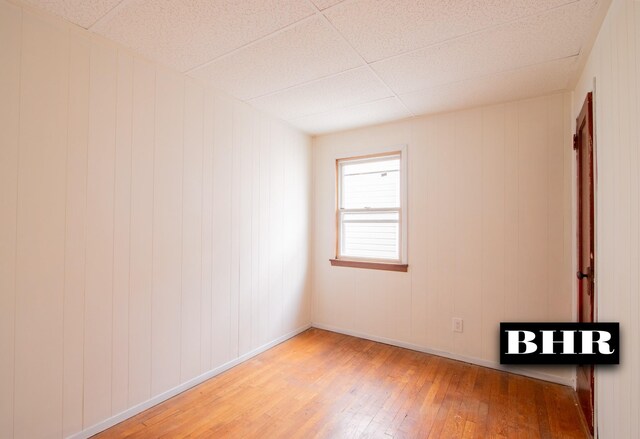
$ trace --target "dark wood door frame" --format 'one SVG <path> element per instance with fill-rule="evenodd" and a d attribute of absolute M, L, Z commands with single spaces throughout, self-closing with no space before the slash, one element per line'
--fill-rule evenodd
<path fill-rule="evenodd" d="M 580 113 L 576 121 L 576 133 L 574 137 L 574 149 L 576 153 L 577 195 L 577 246 L 578 322 L 595 322 L 595 234 L 594 209 L 595 187 L 595 155 L 593 111 L 593 99 L 591 91 L 586 97 Z M 576 385 L 579 402 L 590 432 L 594 434 L 594 400 L 595 378 L 593 365 L 577 366 Z M 585 232 L 585 223 L 588 228 Z"/>

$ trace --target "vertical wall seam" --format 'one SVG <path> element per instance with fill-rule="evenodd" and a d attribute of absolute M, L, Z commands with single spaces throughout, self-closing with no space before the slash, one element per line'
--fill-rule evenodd
<path fill-rule="evenodd" d="M 210 240 L 210 253 L 211 257 L 209 262 L 211 270 L 210 295 L 211 295 L 210 310 L 211 314 L 210 325 L 210 357 L 209 369 L 212 369 L 214 365 L 214 279 L 214 248 L 215 216 L 213 207 L 215 194 L 214 176 L 215 132 L 215 112 L 214 97 L 210 92 L 208 85 L 205 85 L 204 94 L 205 92 L 205 104 L 209 102 L 209 120 L 210 124 L 208 129 L 211 130 L 209 139 L 211 143 L 208 147 L 211 149 L 209 167 L 211 179 L 210 184 L 210 201 L 211 215 L 210 219 L 211 223 Z M 203 135 L 203 144 L 205 144 L 205 138 Z"/>
<path fill-rule="evenodd" d="M 18 242 L 19 192 L 20 173 L 21 129 L 22 91 L 22 75 L 23 63 L 24 41 L 24 10 L 20 7 L 20 51 L 19 60 L 20 64 L 19 68 L 18 89 L 18 125 L 16 165 L 16 181 L 15 224 L 14 257 L 14 288 L 13 325 L 13 386 L 12 390 L 13 408 L 12 413 L 13 417 L 12 426 L 12 431 L 15 438 L 15 426 L 16 386 L 16 361 L 17 299 L 18 294 L 17 283 Z"/>
<path fill-rule="evenodd" d="M 65 330 L 66 324 L 65 320 L 66 316 L 65 309 L 67 285 L 67 241 L 68 211 L 69 165 L 69 151 L 70 143 L 69 136 L 70 114 L 70 108 L 71 104 L 70 100 L 71 58 L 71 38 L 69 26 L 65 26 L 66 30 L 68 55 L 67 58 L 67 105 L 66 136 L 65 179 L 65 208 L 64 231 L 63 260 L 63 279 L 62 302 L 62 366 L 61 393 L 62 397 L 61 412 L 61 421 L 62 431 L 64 435 L 65 403 L 64 391 L 65 387 L 65 368 L 66 364 L 65 357 Z"/>
<path fill-rule="evenodd" d="M 128 271 L 127 286 L 128 290 L 127 299 L 127 385 L 127 408 L 129 408 L 131 403 L 130 401 L 131 373 L 130 367 L 131 359 L 131 327 L 130 323 L 131 307 L 131 273 L 132 269 L 131 244 L 131 236 L 133 209 L 133 161 L 134 139 L 134 92 L 135 70 L 135 59 L 132 59 L 131 68 L 131 82 L 130 105 L 131 112 L 130 127 L 130 148 L 129 152 L 130 156 L 129 165 L 129 227 L 128 233 L 129 235 L 128 258 Z"/>
<path fill-rule="evenodd" d="M 609 43 L 611 51 L 611 62 L 608 67 L 610 70 L 609 77 L 612 82 L 611 87 L 612 95 L 615 96 L 611 111 L 616 113 L 615 119 L 620 120 L 617 116 L 617 107 L 614 100 L 620 96 L 616 93 L 617 85 L 617 78 L 613 78 L 614 74 L 613 64 L 617 61 L 617 52 L 613 49 L 615 48 L 614 39 L 614 31 L 609 28 L 609 35 L 610 39 Z M 612 129 L 612 137 L 611 162 L 613 166 L 614 175 L 611 182 L 615 192 L 617 178 L 616 173 L 618 154 L 616 154 L 616 149 L 619 141 L 616 129 Z M 612 221 L 614 228 L 612 235 L 613 263 L 614 268 L 618 266 L 618 254 L 616 250 L 615 240 L 616 232 L 615 227 L 617 218 L 613 215 Z M 618 301 L 616 295 L 613 295 L 614 299 L 612 302 L 611 307 L 617 315 L 618 309 Z M 612 214 L 616 212 L 617 202 L 615 193 L 611 198 L 612 207 L 611 212 Z M 612 403 L 613 412 L 620 412 L 618 398 Z M 613 437 L 619 437 L 618 432 L 617 423 L 612 423 L 614 432 Z M 614 394 L 619 394 L 615 379 L 612 383 L 612 387 Z M 614 275 L 612 285 L 617 290 L 618 282 Z"/>
<path fill-rule="evenodd" d="M 248 256 L 250 261 L 249 268 L 249 304 L 247 312 L 248 313 L 249 331 L 248 350 L 252 350 L 253 338 L 253 318 L 254 290 L 254 280 L 253 276 L 254 268 L 254 257 L 253 245 L 254 247 L 253 237 L 254 224 L 253 217 L 254 211 L 253 200 L 254 202 L 253 191 L 254 178 L 253 171 L 253 164 L 254 144 L 256 137 L 256 126 L 251 126 L 251 136 L 249 144 L 250 159 L 248 165 L 250 170 L 249 175 L 249 221 L 250 226 L 249 231 L 250 252 Z M 254 118 L 252 122 L 256 122 Z"/>
<path fill-rule="evenodd" d="M 545 137 L 545 148 L 546 176 L 545 183 L 546 219 L 545 224 L 546 228 L 545 233 L 547 239 L 545 243 L 546 249 L 546 262 L 545 266 L 546 270 L 545 295 L 545 314 L 549 316 L 549 306 L 550 284 L 549 280 L 550 276 L 549 257 L 550 248 L 549 244 L 550 232 L 550 196 L 549 192 L 551 175 L 551 161 L 549 151 L 552 144 L 552 140 L 550 134 L 550 120 L 553 100 L 555 96 L 545 99 L 545 105 L 547 108 L 545 122 L 546 122 Z"/>
<path fill-rule="evenodd" d="M 265 278 L 264 284 L 266 285 L 264 293 L 267 307 L 262 314 L 262 319 L 263 323 L 262 328 L 269 327 L 269 317 L 271 305 L 270 294 L 270 254 L 270 249 L 269 245 L 270 241 L 270 223 L 271 219 L 270 210 L 270 202 L 271 178 L 270 169 L 268 169 L 269 173 L 265 173 L 265 179 L 267 188 L 266 192 L 268 197 L 266 200 L 266 214 L 265 225 L 267 232 L 265 239 L 265 250 L 267 257 L 265 272 L 266 280 Z M 265 143 L 264 148 L 267 148 L 270 152 L 271 138 L 271 128 L 269 125 L 265 132 Z"/>
<path fill-rule="evenodd" d="M 635 28 L 628 21 L 635 19 L 635 7 L 638 2 L 629 4 L 630 11 L 626 14 L 627 20 L 627 37 L 629 45 L 627 49 L 630 60 L 630 71 L 629 78 L 633 83 L 632 88 L 637 95 L 637 74 L 635 54 L 636 50 Z M 638 304 L 637 295 L 633 295 L 632 283 L 638 288 L 638 247 L 631 244 L 630 248 L 635 255 L 632 254 L 630 265 L 630 270 L 633 275 L 630 284 L 630 294 L 633 299 L 628 308 L 630 320 L 632 323 L 634 331 L 631 332 L 638 334 L 638 321 L 633 317 L 638 315 Z M 634 160 L 629 160 L 630 170 L 629 168 L 630 176 L 634 176 L 634 169 L 638 169 L 638 152 L 637 143 L 638 139 L 637 130 L 635 135 L 631 135 L 629 141 L 630 152 Z M 635 205 L 635 221 L 638 222 L 638 196 L 632 197 L 633 189 L 632 183 L 633 178 L 629 181 L 630 187 L 629 193 L 630 199 L 630 206 Z M 637 99 L 633 99 L 633 93 L 630 93 L 629 111 L 631 115 L 629 120 L 634 121 L 634 116 L 637 117 Z M 634 410 L 638 411 L 638 399 L 636 398 L 630 406 L 630 419 L 634 419 Z M 637 374 L 631 374 L 631 390 L 638 389 L 638 383 Z M 634 437 L 638 435 L 638 425 L 636 422 L 634 430 L 629 432 L 630 436 Z M 637 356 L 637 347 L 635 355 Z M 632 228 L 633 221 L 630 225 Z M 631 264 L 635 262 L 635 266 Z M 631 124 L 629 127 L 631 131 Z"/>
<path fill-rule="evenodd" d="M 629 265 L 628 279 L 627 284 L 627 293 L 629 302 L 627 305 L 626 310 L 629 315 L 632 327 L 635 326 L 635 322 L 634 316 L 630 314 L 631 308 L 631 294 L 632 276 L 631 272 L 632 250 L 631 246 L 628 246 L 628 252 L 627 256 Z M 629 13 L 628 9 L 632 3 L 625 3 L 624 25 L 625 53 L 622 55 L 626 58 L 629 53 L 629 31 L 626 18 Z M 630 120 L 627 121 L 626 143 L 625 148 L 626 148 L 627 166 L 631 165 L 631 151 Z M 629 168 L 629 178 L 627 182 L 629 189 L 627 196 L 627 201 L 629 212 L 629 229 L 631 226 L 632 203 L 631 198 L 631 182 L 632 178 L 631 173 L 633 171 Z M 633 80 L 630 74 L 631 66 L 628 60 L 627 71 L 622 73 L 629 81 Z M 632 415 L 632 402 L 625 407 L 628 411 L 629 420 L 631 423 Z M 625 92 L 625 104 L 630 105 L 631 100 L 629 94 Z M 631 383 L 632 385 L 635 381 L 636 374 L 632 374 Z M 631 108 L 626 108 L 627 117 Z M 627 431 L 627 435 L 630 435 L 630 431 Z M 630 403 L 632 398 L 629 394 Z M 628 82 L 626 87 L 629 87 Z M 631 231 L 629 230 L 629 236 Z"/>
<path fill-rule="evenodd" d="M 110 357 L 111 365 L 110 402 L 109 411 L 113 416 L 113 397 L 114 375 L 114 343 L 115 345 L 114 327 L 116 285 L 115 280 L 116 276 L 115 267 L 116 232 L 117 188 L 117 174 L 116 170 L 118 157 L 118 116 L 119 102 L 120 76 L 120 51 L 116 49 L 115 57 L 116 79 L 116 90 L 114 114 L 114 124 L 113 161 L 113 182 L 112 203 L 113 207 L 112 218 L 112 247 L 111 298 L 111 341 L 110 345 L 111 353 Z"/>
<path fill-rule="evenodd" d="M 633 114 L 634 114 L 636 119 L 640 116 L 640 107 L 639 103 L 640 99 L 638 91 L 640 84 L 638 80 L 638 73 L 640 73 L 640 68 L 639 63 L 640 59 L 639 52 L 639 41 L 637 32 L 632 39 L 634 46 L 634 50 L 631 56 L 634 60 L 635 74 L 631 75 L 635 83 L 635 92 L 636 96 Z M 636 1 L 633 5 L 633 11 L 631 12 L 633 23 L 637 23 L 637 21 L 640 17 L 640 5 Z M 636 127 L 636 170 L 640 165 L 640 152 L 638 144 L 640 130 Z M 633 315 L 638 316 L 640 313 L 639 301 L 636 295 L 635 312 Z M 640 349 L 636 349 L 635 365 L 640 364 Z M 636 204 L 640 203 L 638 195 L 640 192 L 640 183 L 635 187 L 636 193 Z M 635 419 L 640 419 L 640 404 L 636 403 L 636 408 Z M 640 267 L 637 265 L 639 261 L 637 259 L 635 268 L 636 276 L 636 282 L 638 282 L 638 271 Z M 634 374 L 635 382 L 635 389 L 638 389 L 638 382 L 637 375 Z M 638 424 L 636 423 L 635 437 L 640 433 Z M 636 249 L 640 248 L 640 233 L 636 245 Z M 638 323 L 637 319 L 633 319 L 636 325 L 636 334 L 638 329 Z M 638 27 L 631 27 L 636 33 Z M 636 221 L 640 220 L 637 216 Z"/>
<path fill-rule="evenodd" d="M 154 73 L 154 97 L 153 114 L 154 124 L 153 135 L 152 162 L 151 167 L 152 171 L 151 184 L 152 193 L 151 220 L 152 224 L 151 231 L 151 267 L 150 298 L 150 307 L 149 312 L 150 316 L 149 345 L 149 395 L 153 398 L 153 322 L 154 318 L 153 314 L 154 290 L 154 269 L 155 229 L 155 173 L 156 145 L 157 115 L 157 102 L 158 98 L 157 81 L 157 72 L 158 68 L 154 63 L 153 67 Z"/>
<path fill-rule="evenodd" d="M 180 177 L 181 181 L 180 196 L 181 200 L 180 215 L 180 225 L 179 229 L 180 237 L 180 285 L 179 326 L 179 355 L 178 362 L 179 368 L 178 372 L 179 382 L 182 382 L 182 364 L 184 359 L 183 338 L 183 313 L 184 291 L 183 285 L 184 277 L 183 271 L 184 267 L 183 261 L 184 257 L 184 235 L 183 231 L 184 223 L 184 185 L 185 163 L 185 143 L 184 138 L 185 132 L 184 128 L 186 107 L 186 78 L 182 79 L 182 89 L 183 93 L 181 106 L 182 108 L 182 133 L 181 138 L 182 146 L 181 150 L 182 154 L 182 160 L 179 166 L 181 173 Z"/>
<path fill-rule="evenodd" d="M 485 289 L 485 270 L 483 269 L 484 253 L 486 237 L 485 228 L 486 224 L 485 211 L 485 203 L 481 202 L 480 251 L 480 310 L 479 317 L 480 323 L 479 327 L 480 343 L 480 354 L 482 355 L 484 342 L 483 331 L 481 330 L 484 324 L 484 306 L 483 308 Z M 484 134 L 486 111 L 485 107 L 481 110 L 480 125 L 480 143 L 480 200 L 482 200 L 484 195 L 484 185 L 485 171 L 484 160 L 486 152 L 484 149 L 484 145 L 485 139 Z"/>
<path fill-rule="evenodd" d="M 254 179 L 256 170 L 254 166 L 253 157 L 252 158 L 252 183 L 251 187 L 252 191 L 252 200 L 251 207 L 252 211 L 251 218 L 251 235 L 253 240 L 254 223 L 253 219 L 255 206 L 253 194 L 255 185 L 257 185 L 257 210 L 255 213 L 258 217 L 257 227 L 258 239 L 256 243 L 252 242 L 252 255 L 251 310 L 251 320 L 250 318 L 251 327 L 250 331 L 251 335 L 251 342 L 250 349 L 252 350 L 255 346 L 259 346 L 257 339 L 257 335 L 254 330 L 254 322 L 257 318 L 253 311 L 259 296 L 260 242 L 259 226 L 260 224 L 260 177 L 259 171 L 260 167 L 260 149 L 257 145 L 256 136 L 256 132 L 254 131 L 252 146 L 252 155 L 257 155 L 257 167 L 258 177 L 256 182 Z M 257 254 L 258 260 L 256 265 L 253 256 L 255 254 Z M 257 282 L 254 286 L 256 268 L 257 267 Z M 258 251 L 254 250 L 255 245 Z M 255 293 L 258 288 L 258 294 Z"/>
<path fill-rule="evenodd" d="M 285 236 L 285 200 L 283 195 L 286 184 L 286 169 L 284 161 L 284 156 L 288 155 L 281 145 L 280 150 L 281 156 L 279 161 L 281 166 L 281 177 L 282 181 L 281 190 L 281 201 L 282 201 L 280 209 L 281 219 L 281 234 L 280 236 L 282 249 L 281 254 L 281 259 L 280 276 L 281 280 L 280 303 L 280 327 L 277 335 L 284 333 L 284 301 L 286 296 L 284 296 L 285 288 L 285 278 L 284 274 L 285 258 L 285 245 L 286 241 Z"/>
<path fill-rule="evenodd" d="M 520 238 L 521 227 L 520 218 L 520 172 L 520 119 L 521 103 L 518 103 L 516 107 L 516 117 L 515 160 L 516 164 L 515 168 L 517 173 L 516 178 L 516 192 L 517 196 L 515 204 L 516 204 L 516 260 L 520 260 L 521 251 Z M 521 316 L 520 310 L 521 306 L 520 296 L 521 292 L 519 280 L 516 280 L 516 295 L 517 301 L 516 308 L 518 317 Z"/>
<path fill-rule="evenodd" d="M 203 92 L 200 94 L 202 105 L 201 110 L 202 112 L 201 127 L 201 150 L 200 154 L 201 160 L 201 175 L 200 186 L 201 190 L 200 199 L 200 310 L 200 320 L 199 331 L 200 337 L 198 371 L 203 372 L 203 358 L 202 354 L 203 344 L 203 317 L 202 313 L 204 310 L 204 297 L 206 293 L 205 282 L 205 264 L 204 253 L 205 249 L 204 234 L 204 225 L 205 205 L 204 201 L 205 191 L 205 130 L 204 130 L 206 114 L 207 114 L 204 93 L 204 88 L 199 88 Z"/>
<path fill-rule="evenodd" d="M 404 176 L 405 186 L 405 196 L 406 204 L 404 207 L 404 214 L 407 218 L 405 230 L 399 233 L 403 233 L 406 238 L 407 243 L 405 263 L 408 263 L 410 255 L 409 246 L 409 238 L 410 224 L 408 220 L 409 212 L 409 206 L 413 200 L 410 198 L 411 192 L 408 187 L 410 183 L 410 179 L 411 175 L 409 171 L 411 166 L 408 157 L 409 147 L 416 142 L 414 142 L 415 131 L 414 124 L 410 123 L 408 128 L 409 134 L 409 143 L 405 149 L 405 154 L 408 154 L 404 161 L 405 163 L 405 167 L 404 172 L 407 174 Z M 413 309 L 414 298 L 413 277 L 413 271 L 408 272 L 409 282 L 409 306 L 411 311 Z M 410 311 L 409 316 L 409 336 L 411 339 L 415 339 L 414 330 L 414 323 L 413 312 Z M 428 193 L 427 189 L 425 196 L 426 197 Z M 400 239 L 403 239 L 401 234 Z M 399 226 L 401 229 L 402 225 Z"/>
<path fill-rule="evenodd" d="M 82 319 L 82 428 L 86 427 L 85 426 L 85 376 L 86 354 L 85 350 L 86 338 L 86 280 L 87 276 L 86 274 L 87 244 L 86 239 L 88 226 L 87 222 L 88 190 L 88 181 L 89 177 L 88 173 L 89 165 L 89 147 L 91 136 L 90 124 L 91 116 L 91 93 L 92 71 L 93 47 L 94 43 L 92 38 L 88 38 L 89 48 L 89 62 L 88 69 L 89 75 L 87 87 L 87 119 L 86 117 L 87 126 L 86 149 L 84 181 L 85 190 L 84 215 L 84 230 L 83 279 L 83 284 L 82 307 L 83 312 Z"/>
<path fill-rule="evenodd" d="M 502 130 L 503 140 L 502 144 L 503 170 L 502 168 L 503 176 L 503 217 L 504 231 L 507 227 L 507 181 L 507 156 L 506 152 L 507 144 L 507 105 L 502 105 Z M 506 258 L 507 260 L 506 244 L 507 240 L 505 239 L 503 243 L 503 264 L 502 283 L 503 287 L 502 302 L 502 308 L 501 319 L 506 316 L 507 301 L 504 293 L 507 289 L 507 281 Z"/>
<path fill-rule="evenodd" d="M 235 123 L 236 113 L 234 105 L 232 103 L 231 114 L 231 160 L 232 184 L 235 179 L 234 170 L 235 160 L 234 155 L 235 143 L 236 139 L 235 132 Z M 233 184 L 229 186 L 230 198 L 230 208 L 229 212 L 230 218 L 230 235 L 231 233 L 230 250 L 233 254 L 234 237 L 233 228 L 234 227 L 233 220 L 234 203 Z M 239 351 L 239 299 L 235 309 L 237 325 L 236 326 L 236 345 L 233 352 L 237 354 Z M 229 301 L 230 309 L 233 302 L 232 298 L 233 292 L 231 288 L 233 272 L 233 259 L 229 265 L 230 279 L 230 303 Z M 231 310 L 229 325 L 233 322 L 234 318 L 231 318 L 233 310 Z M 238 271 L 238 292 L 239 290 L 239 269 Z M 230 327 L 230 334 L 233 329 L 234 328 Z"/>
<path fill-rule="evenodd" d="M 185 147 L 186 149 L 185 136 L 186 108 L 187 81 L 185 76 L 182 81 L 182 134 L 181 138 L 182 142 L 182 146 L 181 151 L 182 155 L 182 159 L 180 167 L 181 171 L 181 188 L 180 192 L 181 196 L 181 223 L 179 228 L 180 238 L 180 313 L 180 339 L 179 378 L 180 383 L 182 379 L 184 353 L 183 338 L 182 340 L 184 326 L 183 321 L 184 295 L 184 229 L 184 221 L 185 205 L 184 200 L 185 196 L 184 191 L 185 159 Z"/>

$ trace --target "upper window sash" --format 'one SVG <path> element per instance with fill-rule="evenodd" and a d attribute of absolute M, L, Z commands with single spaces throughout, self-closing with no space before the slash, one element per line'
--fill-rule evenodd
<path fill-rule="evenodd" d="M 381 209 L 388 208 L 401 209 L 402 203 L 401 154 L 394 153 L 371 157 L 338 160 L 338 208 L 342 210 L 363 209 Z M 377 199 L 370 200 L 366 203 L 360 202 L 358 195 L 360 187 L 370 189 L 367 184 L 376 184 L 376 177 L 381 172 L 387 172 L 390 180 L 385 185 L 380 187 L 381 193 L 377 195 Z M 383 193 L 389 190 L 390 185 L 392 190 L 395 184 L 395 194 Z M 350 199 L 346 199 L 344 194 L 349 191 Z M 359 169 L 359 165 L 368 165 L 369 171 L 363 166 Z M 376 170 L 375 163 L 380 163 L 380 167 Z M 388 161 L 396 161 L 389 166 Z M 374 165 L 373 171 L 370 165 Z M 345 173 L 345 168 L 349 168 Z"/>

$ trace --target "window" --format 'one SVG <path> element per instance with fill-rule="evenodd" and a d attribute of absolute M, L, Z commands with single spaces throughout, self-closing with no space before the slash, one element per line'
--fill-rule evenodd
<path fill-rule="evenodd" d="M 337 256 L 332 265 L 347 265 L 362 268 L 376 268 L 406 271 L 406 265 L 402 265 L 403 261 L 403 194 L 404 190 L 402 153 L 398 151 L 374 156 L 358 157 L 337 160 Z M 365 263 L 363 264 L 346 264 L 345 261 Z"/>

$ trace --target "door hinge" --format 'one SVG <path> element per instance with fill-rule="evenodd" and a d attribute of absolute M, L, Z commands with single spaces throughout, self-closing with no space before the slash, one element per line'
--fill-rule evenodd
<path fill-rule="evenodd" d="M 575 134 L 573 136 L 573 149 L 576 150 L 577 150 L 578 136 L 579 135 Z"/>

